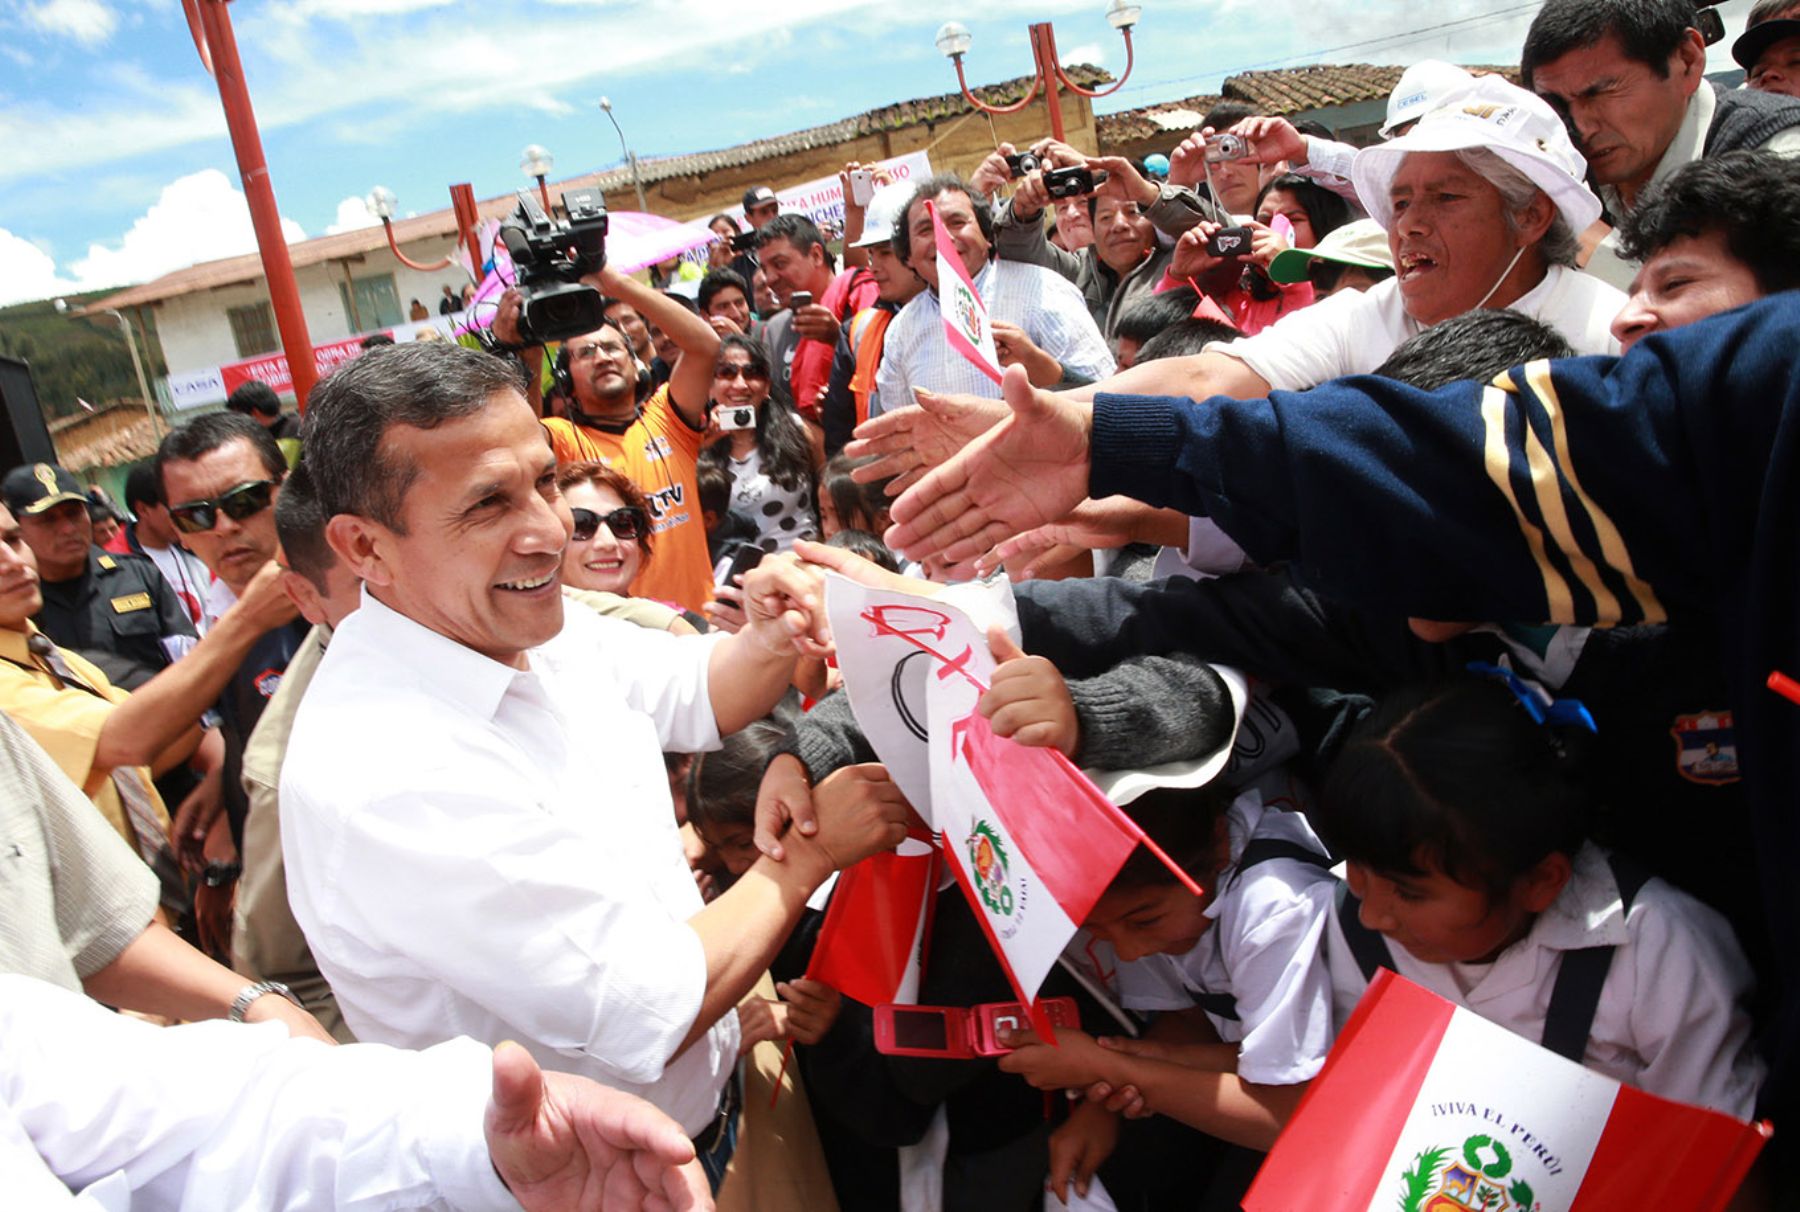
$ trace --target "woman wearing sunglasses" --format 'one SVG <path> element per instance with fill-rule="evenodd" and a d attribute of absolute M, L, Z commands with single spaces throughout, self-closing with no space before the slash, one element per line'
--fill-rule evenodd
<path fill-rule="evenodd" d="M 723 435 L 703 450 L 700 461 L 722 465 L 732 476 L 731 508 L 756 522 L 759 546 L 770 552 L 788 552 L 797 538 L 817 539 L 816 479 L 819 462 L 808 428 L 785 398 L 771 396 L 771 365 L 761 342 L 733 333 L 720 340 L 710 404 L 712 428 Z"/>
<path fill-rule="evenodd" d="M 574 530 L 562 558 L 561 579 L 566 591 L 582 602 L 605 613 L 618 614 L 640 624 L 681 634 L 695 634 L 698 630 L 675 605 L 632 597 L 630 586 L 652 555 L 648 503 L 640 489 L 622 474 L 598 462 L 579 462 L 559 467 L 557 481 L 574 519 Z M 624 609 L 614 599 L 596 599 L 588 594 L 607 594 L 629 601 Z"/>

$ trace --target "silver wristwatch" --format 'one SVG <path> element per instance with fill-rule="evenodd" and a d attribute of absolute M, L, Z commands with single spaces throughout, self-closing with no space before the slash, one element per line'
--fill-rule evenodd
<path fill-rule="evenodd" d="M 233 1022 L 244 1022 L 246 1013 L 252 1004 L 267 994 L 277 994 L 285 998 L 299 1008 L 304 1009 L 300 1001 L 285 984 L 272 981 L 263 981 L 248 985 L 236 995 L 228 1012 L 228 1019 Z"/>

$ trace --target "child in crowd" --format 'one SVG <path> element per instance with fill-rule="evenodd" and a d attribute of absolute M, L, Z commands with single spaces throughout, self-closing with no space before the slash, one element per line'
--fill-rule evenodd
<path fill-rule="evenodd" d="M 1123 808 L 1203 890 L 1198 898 L 1146 849 L 1135 851 L 1086 919 L 1083 927 L 1117 953 L 1121 1000 L 1128 1009 L 1158 1013 L 1143 1042 L 1095 1038 L 1080 1031 L 1059 1031 L 1053 1048 L 1023 1032 L 1001 1066 L 1043 1089 L 1132 1088 L 1145 1107 L 1245 1149 L 1267 1151 L 1321 1066 L 1350 1003 L 1335 1012 L 1324 946 L 1333 888 L 1325 852 L 1302 815 L 1266 805 L 1255 790 L 1236 797 L 1212 784 L 1198 789 L 1156 788 Z M 1071 1180 L 1080 1192 L 1117 1143 L 1120 1117 L 1099 1100 L 1080 1102 L 1051 1139 L 1051 1187 L 1063 1197 Z M 1228 1165 L 1219 1180 L 1240 1184 L 1248 1178 L 1244 1166 Z"/>
<path fill-rule="evenodd" d="M 721 463 L 708 461 L 699 463 L 696 473 L 697 490 L 707 537 L 709 560 L 716 565 L 727 547 L 737 543 L 753 542 L 757 536 L 757 528 L 754 521 L 731 507 L 733 480 L 731 472 Z"/>
<path fill-rule="evenodd" d="M 820 474 L 819 511 L 823 537 L 828 540 L 841 529 L 859 529 L 878 535 L 885 533 L 890 523 L 885 480 L 862 484 L 852 480 L 853 469 L 873 461 L 874 456 L 854 460 L 841 453 L 827 460 Z"/>
<path fill-rule="evenodd" d="M 1378 966 L 1385 966 L 1492 1021 L 1598 1071 L 1658 1095 L 1749 1118 L 1764 1071 L 1751 1043 L 1751 970 L 1724 918 L 1688 895 L 1583 840 L 1591 799 L 1554 727 L 1540 723 L 1505 682 L 1472 677 L 1433 689 L 1401 692 L 1387 697 L 1337 757 L 1323 785 L 1316 819 L 1321 833 L 1348 863 L 1350 895 L 1339 903 L 1327 946 L 1333 981 L 1341 997 L 1358 998 Z"/>

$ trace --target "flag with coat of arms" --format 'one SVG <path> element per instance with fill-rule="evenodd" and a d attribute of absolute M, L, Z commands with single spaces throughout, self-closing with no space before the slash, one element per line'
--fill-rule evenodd
<path fill-rule="evenodd" d="M 1622 1209 L 1656 1209 L 1660 1212 L 1710 1212 L 1725 1209 L 1771 1132 L 1767 1124 L 1748 1124 L 1718 1112 L 1660 1098 L 1573 1063 L 1384 969 L 1370 985 L 1244 1199 L 1244 1212 L 1286 1212 L 1315 1208 L 1385 1212 L 1612 1212 Z"/>
<path fill-rule="evenodd" d="M 925 204 L 932 219 L 936 251 L 939 303 L 948 343 L 997 384 L 1002 380 L 1003 372 L 998 356 L 988 310 L 953 243 L 934 204 L 929 201 Z"/>

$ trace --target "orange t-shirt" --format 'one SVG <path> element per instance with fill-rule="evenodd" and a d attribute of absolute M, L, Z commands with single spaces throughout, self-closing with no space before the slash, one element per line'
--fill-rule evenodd
<path fill-rule="evenodd" d="M 712 597 L 712 571 L 697 486 L 697 464 L 703 436 L 683 419 L 671 401 L 666 383 L 646 401 L 637 421 L 621 434 L 612 434 L 555 417 L 542 421 L 559 464 L 593 460 L 618 469 L 644 492 L 650 505 L 654 552 L 632 584 L 632 594 L 673 603 L 697 612 Z"/>

